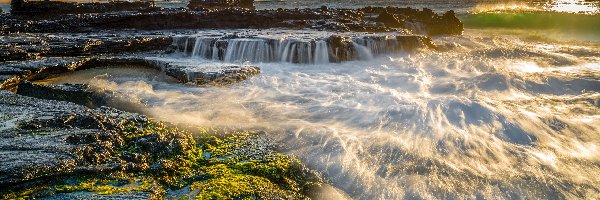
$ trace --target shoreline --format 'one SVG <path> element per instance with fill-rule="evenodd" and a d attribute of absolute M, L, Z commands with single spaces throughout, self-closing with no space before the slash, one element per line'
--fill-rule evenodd
<path fill-rule="evenodd" d="M 291 40 L 286 41 L 227 33 L 210 42 L 211 53 L 221 60 L 227 60 L 228 48 L 242 42 L 258 42 L 278 51 L 295 52 L 278 59 L 289 57 L 289 63 L 312 63 L 310 59 L 304 60 L 305 55 L 317 54 L 316 50 L 300 51 L 303 47 L 321 47 L 327 57 L 316 60 L 334 63 L 363 59 L 367 42 L 394 43 L 387 49 L 380 49 L 381 53 L 406 52 L 437 48 L 428 35 L 451 34 L 462 34 L 462 24 L 451 11 L 439 16 L 428 9 L 392 8 L 333 9 L 324 7 L 316 9 L 254 11 L 238 8 L 207 10 L 169 9 L 146 10 L 139 12 L 124 11 L 105 13 L 63 14 L 44 16 L 2 15 L 0 20 L 4 25 L 0 30 L 6 38 L 0 42 L 0 89 L 10 91 L 0 91 L 0 164 L 0 198 L 88 198 L 111 197 L 119 199 L 216 198 L 303 199 L 309 197 L 348 198 L 346 194 L 331 186 L 316 172 L 309 169 L 296 158 L 279 153 L 279 146 L 259 131 L 233 131 L 229 132 L 196 130 L 192 133 L 149 119 L 144 115 L 127 112 L 104 106 L 111 93 L 97 93 L 84 84 L 43 85 L 34 83 L 61 74 L 89 69 L 116 66 L 135 66 L 153 69 L 182 83 L 206 87 L 217 87 L 237 83 L 261 72 L 259 67 L 242 64 L 189 63 L 163 57 L 178 54 L 192 57 L 198 47 L 189 47 L 202 39 L 191 35 L 175 38 L 176 32 L 198 31 L 213 28 L 224 30 L 277 28 L 295 31 L 303 29 L 333 32 L 323 38 L 311 38 L 307 41 Z M 364 36 L 366 32 L 380 32 L 382 36 Z M 340 34 L 349 31 L 356 32 L 356 37 Z"/>

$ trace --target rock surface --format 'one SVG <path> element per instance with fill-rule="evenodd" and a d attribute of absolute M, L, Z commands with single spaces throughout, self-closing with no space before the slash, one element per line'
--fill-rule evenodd
<path fill-rule="evenodd" d="M 0 38 L 0 62 L 7 61 L 33 59 L 41 57 L 67 57 L 82 56 L 100 54 L 116 54 L 132 52 L 161 51 L 165 51 L 173 41 L 171 37 L 162 35 L 146 35 L 124 32 L 117 34 L 105 33 L 107 34 L 56 34 L 52 35 L 46 34 L 11 34 L 4 37 Z"/>
<path fill-rule="evenodd" d="M 93 109 L 62 101 L 45 100 L 23 96 L 0 90 L 0 198 L 33 198 L 66 199 L 78 198 L 93 199 L 101 198 L 122 199 L 174 198 L 194 196 L 201 198 L 232 198 L 253 197 L 265 199 L 280 198 L 290 199 L 303 198 L 302 192 L 321 181 L 319 177 L 292 158 L 276 153 L 276 145 L 259 133 L 240 132 L 229 134 L 234 136 L 215 137 L 213 133 L 203 132 L 195 136 L 185 131 L 169 128 L 160 123 L 153 122 L 144 116 L 125 112 L 105 107 Z M 241 186 L 231 188 L 231 184 Z"/>
<path fill-rule="evenodd" d="M 255 9 L 254 2 L 254 0 L 190 0 L 188 6 L 187 5 L 188 8 L 193 10 L 198 9 L 208 9 L 229 8 L 236 7 L 240 8 Z"/>
<path fill-rule="evenodd" d="M 47 16 L 69 14 L 96 13 L 123 11 L 142 11 L 151 9 L 154 7 L 152 2 L 146 1 L 126 2 L 128 1 L 118 1 L 107 3 L 88 2 L 88 3 L 67 2 L 51 1 L 37 1 L 15 0 L 11 0 L 11 13 L 18 15 L 25 15 L 30 17 L 35 16 Z"/>
<path fill-rule="evenodd" d="M 464 24 L 450 11 L 441 15 L 434 13 L 430 10 L 426 9 L 421 10 L 409 8 L 373 8 L 369 7 L 361 9 L 289 9 L 267 10 L 251 10 L 242 8 L 209 9 L 193 10 L 187 9 L 159 8 L 142 12 L 131 11 L 62 15 L 54 17 L 50 16 L 39 19 L 13 15 L 0 16 L 0 22 L 5 25 L 0 27 L 0 32 L 6 33 L 25 32 L 91 32 L 101 30 L 119 30 L 126 29 L 149 30 L 182 29 L 205 29 L 209 28 L 232 29 L 255 29 L 276 28 L 309 29 L 339 31 L 377 32 L 388 31 L 401 31 L 422 34 L 434 35 L 445 34 L 462 34 Z"/>
<path fill-rule="evenodd" d="M 101 93 L 96 92 L 91 89 L 86 85 L 80 84 L 49 85 L 42 85 L 34 84 L 28 81 L 20 81 L 22 82 L 18 85 L 17 94 L 36 98 L 71 102 L 91 108 L 96 108 L 107 105 L 107 102 L 111 95 L 107 92 Z"/>

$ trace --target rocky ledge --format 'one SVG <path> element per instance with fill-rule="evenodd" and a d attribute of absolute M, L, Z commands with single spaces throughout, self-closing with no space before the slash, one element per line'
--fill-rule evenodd
<path fill-rule="evenodd" d="M 132 55 L 128 56 L 117 56 L 101 57 L 97 56 L 69 58 L 47 58 L 25 61 L 19 61 L 0 63 L 0 89 L 4 90 L 17 91 L 19 84 L 23 81 L 37 81 L 51 76 L 69 72 L 93 68 L 102 67 L 120 66 L 143 67 L 151 68 L 159 70 L 183 83 L 188 83 L 200 85 L 224 85 L 238 82 L 244 80 L 253 75 L 260 73 L 260 68 L 249 65 L 242 65 L 211 63 L 204 63 L 182 62 L 175 59 L 165 59 L 158 57 L 145 57 L 145 55 Z"/>
<path fill-rule="evenodd" d="M 117 32 L 115 33 L 74 34 L 56 34 L 52 35 L 42 34 L 11 34 L 0 39 L 0 89 L 15 91 L 21 80 L 33 81 L 40 80 L 53 75 L 69 72 L 99 67 L 122 66 L 138 66 L 152 68 L 163 71 L 168 75 L 174 77 L 183 83 L 222 85 L 240 81 L 260 72 L 259 68 L 254 66 L 216 63 L 210 64 L 204 64 L 189 62 L 181 62 L 176 59 L 163 59 L 159 56 L 175 52 L 176 48 L 173 44 L 173 38 L 166 33 L 149 33 L 143 34 L 132 32 Z"/>
<path fill-rule="evenodd" d="M 11 0 L 11 13 L 18 15 L 35 16 L 43 17 L 46 16 L 52 16 L 68 14 L 97 13 L 121 11 L 141 11 L 153 9 L 154 7 L 153 3 L 149 1 L 138 1 L 134 2 L 122 1 L 114 1 L 110 3 L 91 2 L 83 3 L 73 2 L 45 1 L 44 1 Z"/>
<path fill-rule="evenodd" d="M 195 134 L 169 127 L 159 122 L 154 122 L 142 115 L 129 113 L 106 107 L 94 109 L 62 101 L 45 100 L 23 96 L 0 90 L 0 198 L 35 198 L 64 199 L 79 198 L 150 199 L 173 198 L 230 199 L 247 198 L 270 199 L 294 199 L 305 198 L 304 194 L 322 180 L 295 159 L 276 152 L 277 146 L 258 132 L 235 132 L 229 133 L 204 131 Z"/>
<path fill-rule="evenodd" d="M 463 24 L 455 15 L 453 11 L 449 11 L 443 14 L 438 14 L 428 9 L 399 8 L 391 7 L 386 8 L 336 9 L 323 7 L 318 9 L 297 9 L 255 10 L 240 8 L 199 9 L 177 8 L 158 8 L 140 11 L 128 11 L 74 14 L 64 14 L 40 17 L 25 14 L 5 15 L 0 16 L 0 32 L 6 33 L 27 32 L 92 32 L 102 30 L 121 30 L 126 29 L 149 30 L 182 29 L 205 29 L 209 28 L 230 29 L 259 29 L 272 28 L 309 29 L 339 31 L 377 32 L 399 31 L 409 33 L 433 35 L 448 34 L 463 34 Z"/>

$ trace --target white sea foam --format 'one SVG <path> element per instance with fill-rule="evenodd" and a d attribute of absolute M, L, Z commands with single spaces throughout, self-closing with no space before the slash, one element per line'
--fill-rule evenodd
<path fill-rule="evenodd" d="M 469 198 L 504 199 L 520 198 L 586 198 L 599 198 L 600 178 L 600 69 L 599 48 L 593 45 L 565 43 L 527 42 L 513 36 L 491 36 L 483 34 L 471 34 L 463 37 L 439 37 L 434 41 L 450 50 L 443 52 L 428 51 L 415 53 L 378 56 L 368 61 L 304 65 L 284 63 L 261 63 L 261 74 L 241 83 L 220 87 L 198 87 L 148 80 L 127 81 L 97 80 L 90 82 L 96 87 L 115 91 L 120 97 L 143 105 L 145 112 L 158 119 L 187 125 L 219 127 L 264 129 L 269 131 L 270 137 L 284 144 L 287 153 L 298 156 L 312 168 L 321 171 L 332 184 L 357 199 L 380 199 L 423 198 L 430 199 Z M 553 48 L 539 48 L 549 44 Z"/>

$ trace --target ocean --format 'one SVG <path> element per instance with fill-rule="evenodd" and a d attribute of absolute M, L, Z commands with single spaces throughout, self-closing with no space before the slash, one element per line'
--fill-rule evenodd
<path fill-rule="evenodd" d="M 87 83 L 99 90 L 112 90 L 120 100 L 131 102 L 153 118 L 185 126 L 210 127 L 217 129 L 240 129 L 265 130 L 270 138 L 283 145 L 283 152 L 297 157 L 313 169 L 321 173 L 330 184 L 352 199 L 600 199 L 600 33 L 597 2 L 571 1 L 538 1 L 523 3 L 506 3 L 494 1 L 451 1 L 427 0 L 408 3 L 401 1 L 308 1 L 257 1 L 258 9 L 319 7 L 323 6 L 345 8 L 372 6 L 428 7 L 437 11 L 456 10 L 465 24 L 465 33 L 459 36 L 433 36 L 433 41 L 440 49 L 398 53 L 376 53 L 385 46 L 370 45 L 360 33 L 353 36 L 359 51 L 358 60 L 331 64 L 322 52 L 307 50 L 307 59 L 305 64 L 291 63 L 288 56 L 263 51 L 263 37 L 276 38 L 285 47 L 288 40 L 304 40 L 316 44 L 314 48 L 327 49 L 318 42 L 325 38 L 339 33 L 303 30 L 220 30 L 216 33 L 211 30 L 198 30 L 186 36 L 195 38 L 195 49 L 156 58 L 196 64 L 244 64 L 260 66 L 261 73 L 240 83 L 224 86 L 193 86 L 159 80 L 151 75 L 131 76 L 131 71 L 92 69 L 47 80 L 52 83 Z M 203 43 L 213 34 L 229 34 L 235 32 L 249 32 L 260 39 L 232 39 L 226 61 L 213 60 L 202 53 L 211 47 Z"/>

